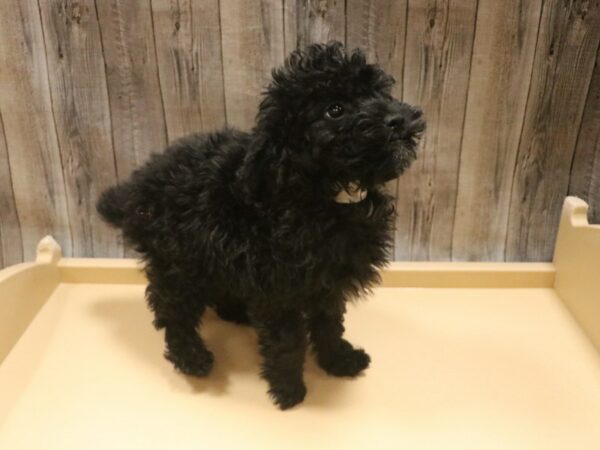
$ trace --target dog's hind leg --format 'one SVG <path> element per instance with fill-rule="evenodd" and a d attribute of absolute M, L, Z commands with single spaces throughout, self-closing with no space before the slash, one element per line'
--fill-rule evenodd
<path fill-rule="evenodd" d="M 204 376 L 208 374 L 212 368 L 214 361 L 213 355 L 206 347 L 197 330 L 203 313 L 206 306 L 191 295 L 193 291 L 174 288 L 167 290 L 162 286 L 153 285 L 152 280 L 147 290 L 148 303 L 155 314 L 154 325 L 158 328 L 165 328 L 165 358 L 173 364 L 176 369 L 187 375 Z"/>

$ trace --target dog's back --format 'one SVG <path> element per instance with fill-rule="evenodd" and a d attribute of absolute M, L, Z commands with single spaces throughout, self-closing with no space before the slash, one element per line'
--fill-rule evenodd
<path fill-rule="evenodd" d="M 169 248 L 169 241 L 179 240 L 178 246 L 187 239 L 194 226 L 200 226 L 198 220 L 208 219 L 202 210 L 216 211 L 208 204 L 224 200 L 217 197 L 226 195 L 227 177 L 233 177 L 243 158 L 247 134 L 234 130 L 225 130 L 220 132 L 190 135 L 176 141 L 162 153 L 153 155 L 147 163 L 131 175 L 130 179 L 103 192 L 97 203 L 97 209 L 104 220 L 113 226 L 121 229 L 127 242 L 143 253 L 150 251 L 154 247 Z"/>

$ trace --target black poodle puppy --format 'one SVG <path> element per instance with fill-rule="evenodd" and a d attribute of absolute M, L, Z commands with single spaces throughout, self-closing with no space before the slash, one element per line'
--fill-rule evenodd
<path fill-rule="evenodd" d="M 256 327 L 263 359 L 262 374 L 269 384 L 269 393 L 280 408 L 287 409 L 303 400 L 306 390 L 303 380 L 303 365 L 308 342 L 312 344 L 318 363 L 327 373 L 337 376 L 355 376 L 369 366 L 370 358 L 364 350 L 355 348 L 343 338 L 345 305 L 378 282 L 378 271 L 390 256 L 395 216 L 392 199 L 381 190 L 384 183 L 399 176 L 415 157 L 417 141 L 425 126 L 420 110 L 395 100 L 390 94 L 394 80 L 375 64 L 368 64 L 362 51 L 347 53 L 339 42 L 291 52 L 283 67 L 274 70 L 251 132 L 226 129 L 215 133 L 190 135 L 172 144 L 164 153 L 155 155 L 126 182 L 103 192 L 97 207 L 104 220 L 121 229 L 126 240 L 143 255 L 148 280 L 147 299 L 155 315 L 154 326 L 165 329 L 166 356 L 181 373 L 199 376 L 207 375 L 213 365 L 213 356 L 198 334 L 199 321 L 206 307 L 213 307 L 221 318 Z"/>

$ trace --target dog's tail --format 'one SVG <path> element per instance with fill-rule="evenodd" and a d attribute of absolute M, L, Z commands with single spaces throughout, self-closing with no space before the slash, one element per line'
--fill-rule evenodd
<path fill-rule="evenodd" d="M 127 186 L 123 184 L 111 187 L 102 193 L 96 205 L 97 210 L 105 221 L 114 226 L 119 228 L 123 226 L 123 223 L 127 215 L 126 200 L 129 190 Z"/>

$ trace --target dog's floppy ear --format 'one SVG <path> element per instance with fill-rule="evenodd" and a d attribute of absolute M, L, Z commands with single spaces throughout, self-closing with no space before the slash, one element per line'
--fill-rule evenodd
<path fill-rule="evenodd" d="M 290 129 L 290 115 L 295 108 L 292 104 L 289 98 L 290 93 L 286 90 L 290 88 L 291 83 L 283 80 L 279 77 L 286 77 L 277 70 L 273 70 L 273 77 L 274 81 L 265 89 L 256 117 L 256 124 L 253 130 L 254 135 L 260 139 L 263 143 L 268 142 L 271 146 L 278 147 L 282 147 L 286 141 L 288 136 L 286 134 Z"/>
<path fill-rule="evenodd" d="M 240 184 L 240 188 L 251 202 L 258 205 L 277 190 L 279 186 L 283 186 L 286 177 L 287 165 L 285 160 L 289 157 L 290 151 L 283 145 L 282 141 L 277 140 L 269 133 L 262 131 L 257 127 L 254 131 L 253 135 L 242 164 L 238 172 L 238 177 Z"/>
<path fill-rule="evenodd" d="M 260 203 L 261 194 L 265 188 L 266 180 L 268 179 L 270 170 L 274 160 L 274 150 L 266 138 L 260 135 L 254 137 L 248 149 L 241 167 L 238 173 L 241 189 L 244 193 L 245 197 L 253 203 Z"/>
<path fill-rule="evenodd" d="M 311 162 L 307 153 L 303 151 L 310 141 L 303 127 L 298 127 L 295 120 L 301 108 L 302 102 L 317 85 L 316 81 L 334 68 L 347 63 L 347 57 L 343 45 L 337 41 L 326 44 L 312 44 L 304 50 L 297 50 L 291 53 L 282 66 L 272 71 L 272 80 L 264 92 L 256 118 L 256 124 L 252 132 L 253 136 L 242 166 L 239 172 L 241 187 L 252 202 L 258 202 L 285 181 L 287 169 L 293 165 L 296 169 L 310 167 Z M 364 61 L 364 55 L 357 50 L 351 57 L 357 62 Z"/>
<path fill-rule="evenodd" d="M 289 110 L 286 106 L 286 100 L 272 84 L 264 93 L 256 118 L 256 124 L 252 131 L 252 138 L 239 173 L 241 184 L 241 189 L 245 191 L 246 196 L 257 204 L 264 195 L 266 190 L 275 187 L 277 182 L 281 181 L 283 168 L 281 162 L 287 153 L 284 147 L 288 137 L 285 132 L 289 132 Z"/>

